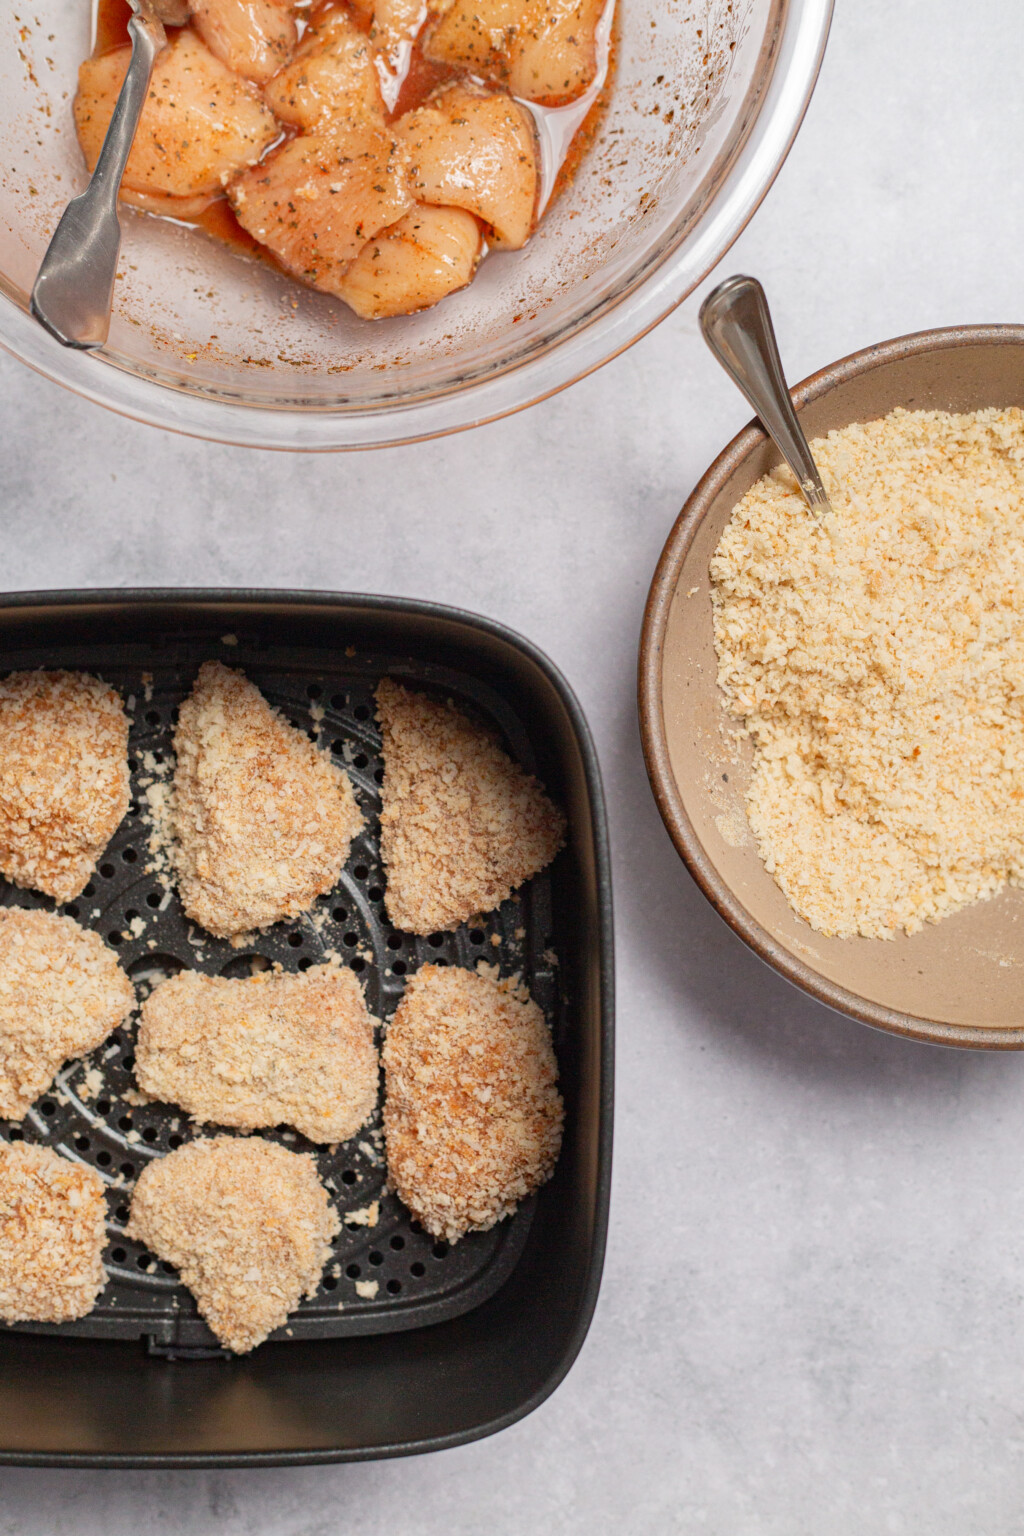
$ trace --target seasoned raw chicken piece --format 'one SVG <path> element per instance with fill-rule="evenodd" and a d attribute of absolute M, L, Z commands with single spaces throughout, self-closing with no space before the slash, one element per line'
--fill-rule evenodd
<path fill-rule="evenodd" d="M 565 819 L 543 792 L 541 784 L 510 759 L 488 732 L 473 724 L 452 705 L 413 693 L 386 678 L 377 688 L 377 717 L 381 726 L 385 775 L 382 789 L 381 852 L 387 870 L 386 907 L 394 925 L 420 935 L 447 929 L 498 906 L 515 888 L 549 863 L 564 843 Z"/>
<path fill-rule="evenodd" d="M 291 63 L 265 88 L 265 98 L 279 120 L 305 130 L 313 130 L 324 118 L 348 118 L 359 124 L 384 126 L 385 117 L 379 79 L 370 42 L 343 12 L 333 11 L 308 30 Z"/>
<path fill-rule="evenodd" d="M 255 88 L 224 65 L 189 28 L 181 30 L 157 58 L 147 99 L 125 173 L 125 190 L 190 198 L 219 192 L 230 177 L 256 162 L 263 150 L 279 135 L 280 129 Z M 85 61 L 79 69 L 79 87 L 74 106 L 78 136 L 90 170 L 94 167 L 131 54 L 127 47 Z"/>
<path fill-rule="evenodd" d="M 96 677 L 81 672 L 14 672 L 0 683 L 0 871 L 17 884 L 45 892 L 60 903 L 79 895 L 130 804 L 127 747 L 129 723 L 118 694 Z"/>
<path fill-rule="evenodd" d="M 411 980 L 390 1026 L 383 1051 L 386 1080 L 384 1119 L 389 1183 L 428 1232 L 454 1243 L 469 1230 L 488 1230 L 551 1176 L 561 1145 L 563 1106 L 557 1087 L 557 1067 L 547 1025 L 538 1004 L 513 994 L 507 985 L 462 969 L 424 965 Z"/>
<path fill-rule="evenodd" d="M 286 63 L 295 47 L 298 36 L 291 0 L 191 0 L 193 24 L 208 47 L 223 63 L 238 74 L 259 84 L 264 84 Z"/>
<path fill-rule="evenodd" d="M 596 31 L 607 0 L 454 0 L 431 30 L 423 51 L 430 59 L 497 80 L 514 96 L 552 106 L 574 100 L 588 88 L 597 74 Z"/>
<path fill-rule="evenodd" d="M 322 291 L 337 294 L 346 269 L 369 239 L 402 217 L 414 203 L 407 176 L 407 159 L 391 130 L 328 119 L 315 132 L 294 139 L 229 186 L 229 195 L 238 220 L 247 231 L 268 248 L 292 274 Z"/>
<path fill-rule="evenodd" d="M 184 972 L 157 986 L 143 1005 L 135 1058 L 138 1083 L 148 1096 L 180 1105 L 198 1120 L 249 1130 L 290 1124 L 315 1143 L 347 1141 L 366 1121 L 377 1103 L 378 1064 L 373 1027 L 358 981 L 350 969 L 322 964 L 300 974 L 262 973 L 243 980 Z"/>
<path fill-rule="evenodd" d="M 214 661 L 203 664 L 190 697 L 182 705 L 175 734 L 176 765 L 172 814 L 172 857 L 186 914 L 211 932 L 225 938 L 301 914 L 334 884 L 363 823 L 348 776 L 265 701 L 259 690 L 240 673 Z"/>
<path fill-rule="evenodd" d="M 106 1209 L 103 1183 L 95 1171 L 64 1158 L 49 1148 L 20 1143 L 0 1146 L 0 1318 L 9 1323 L 25 1321 L 60 1323 L 78 1319 L 90 1313 L 108 1278 L 101 1257 L 104 1246 Z"/>
<path fill-rule="evenodd" d="M 401 117 L 393 129 L 407 150 L 411 168 L 411 185 L 416 201 L 437 205 L 461 207 L 480 218 L 493 232 L 492 244 L 514 249 L 524 245 L 534 227 L 537 196 L 537 159 L 533 125 L 526 111 L 503 93 L 485 93 L 459 85 L 443 89 L 425 105 Z"/>
<path fill-rule="evenodd" d="M 258 1138 L 218 1137 L 194 1141 L 143 1169 L 133 1196 L 127 1234 L 179 1269 L 183 1283 L 193 1292 L 200 1312 L 223 1345 L 237 1353 L 249 1352 L 285 1321 L 303 1295 L 314 1295 L 340 1224 L 317 1173 L 314 1159 Z"/>
<path fill-rule="evenodd" d="M 483 247 L 481 228 L 473 216 L 457 208 L 439 208 L 419 205 L 393 226 L 384 230 L 366 245 L 339 282 L 337 293 L 363 318 L 372 319 L 412 313 L 428 307 L 471 281 Z"/>
<path fill-rule="evenodd" d="M 370 35 L 376 48 L 381 52 L 393 71 L 401 72 L 407 63 L 410 49 L 428 15 L 428 0 L 378 0 L 373 10 L 373 21 Z"/>
<path fill-rule="evenodd" d="M 82 927 L 69 917 L 18 908 L 0 908 L 0 1118 L 21 1120 L 35 1099 L 47 1091 L 62 1063 L 94 1049 L 127 1018 L 135 1002 L 132 984 L 98 934 Z"/>

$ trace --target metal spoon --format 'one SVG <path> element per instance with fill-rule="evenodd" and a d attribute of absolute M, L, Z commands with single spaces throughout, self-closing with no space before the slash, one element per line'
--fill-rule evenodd
<path fill-rule="evenodd" d="M 130 0 L 133 12 L 128 27 L 133 52 L 89 186 L 66 207 L 41 264 L 31 296 L 31 312 L 57 340 L 67 346 L 90 350 L 102 346 L 107 339 L 121 235 L 117 209 L 118 192 L 145 101 L 156 56 L 166 43 L 165 25 L 183 25 L 189 17 L 188 0 Z"/>
<path fill-rule="evenodd" d="M 750 276 L 734 275 L 715 288 L 703 302 L 699 316 L 702 331 L 709 348 L 745 396 L 794 475 L 811 511 L 822 516 L 833 509 L 798 418 L 785 380 L 766 296 L 760 283 Z"/>

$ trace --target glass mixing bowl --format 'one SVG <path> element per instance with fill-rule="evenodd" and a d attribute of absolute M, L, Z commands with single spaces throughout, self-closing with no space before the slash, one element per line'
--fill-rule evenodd
<path fill-rule="evenodd" d="M 110 341 L 100 352 L 85 354 L 61 347 L 28 314 L 28 293 L 59 212 L 86 181 L 70 112 L 78 64 L 91 48 L 87 0 L 37 0 L 32 6 L 3 7 L 0 30 L 0 345 L 44 374 L 94 401 L 155 425 L 227 442 L 287 449 L 357 448 L 414 440 L 475 425 L 535 402 L 589 372 L 636 340 L 693 290 L 745 226 L 786 156 L 814 87 L 834 0 L 620 0 L 617 73 L 598 137 L 575 177 L 523 251 L 489 255 L 471 286 L 419 316 L 362 322 L 339 302 L 291 283 L 262 262 L 247 260 L 193 229 L 127 211 Z"/>

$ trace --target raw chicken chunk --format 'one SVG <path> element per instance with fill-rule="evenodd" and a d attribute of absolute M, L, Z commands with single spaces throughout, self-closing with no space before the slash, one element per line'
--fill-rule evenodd
<path fill-rule="evenodd" d="M 212 933 L 225 938 L 298 915 L 335 884 L 362 821 L 348 776 L 302 733 L 279 715 L 244 675 L 215 662 L 204 663 L 192 693 L 182 706 L 175 735 L 176 764 L 172 818 L 172 853 L 186 914 Z"/>
<path fill-rule="evenodd" d="M 151 1097 L 180 1105 L 198 1120 L 249 1130 L 290 1124 L 315 1143 L 343 1142 L 356 1133 L 373 1112 L 377 1096 L 378 1062 L 372 1023 L 357 978 L 348 967 L 320 965 L 298 974 L 264 972 L 243 980 L 184 972 L 157 986 L 143 1005 L 136 1054 L 136 1073 L 140 1087 Z"/>
<path fill-rule="evenodd" d="M 0 683 L 0 871 L 17 884 L 44 892 L 62 903 L 81 893 L 98 860 L 127 811 L 130 803 L 127 752 L 129 723 L 118 694 L 99 679 L 83 672 L 15 672 Z"/>
<path fill-rule="evenodd" d="M 95 1171 L 70 1161 L 49 1148 L 20 1143 L 0 1146 L 0 1318 L 9 1323 L 25 1321 L 60 1323 L 79 1319 L 91 1311 L 108 1278 L 101 1257 L 104 1246 L 106 1208 L 103 1183 Z"/>
<path fill-rule="evenodd" d="M 459 85 L 445 88 L 422 107 L 403 116 L 394 127 L 410 158 L 412 192 L 418 201 L 434 205 L 460 207 L 480 218 L 492 232 L 492 244 L 513 249 L 523 246 L 534 228 L 538 179 L 537 157 L 533 126 L 525 109 L 503 94 L 482 92 Z"/>
<path fill-rule="evenodd" d="M 564 842 L 565 820 L 536 780 L 510 759 L 489 733 L 472 723 L 451 704 L 415 694 L 386 678 L 377 689 L 377 716 L 381 726 L 385 775 L 382 787 L 381 852 L 387 870 L 386 905 L 390 920 L 398 927 L 420 935 L 450 929 L 480 913 L 492 911 L 519 885 L 550 862 Z"/>
<path fill-rule="evenodd" d="M 389 1183 L 428 1232 L 454 1243 L 468 1231 L 489 1229 L 550 1177 L 560 1150 L 563 1112 L 550 1033 L 539 1005 L 491 979 L 463 969 L 425 965 L 411 979 L 388 1031 L 383 1051 L 386 1079 L 384 1119 Z"/>
<path fill-rule="evenodd" d="M 424 51 L 430 59 L 497 80 L 514 96 L 551 106 L 563 104 L 579 97 L 593 82 L 598 68 L 596 32 L 607 0 L 454 0 L 430 32 Z"/>
<path fill-rule="evenodd" d="M 383 126 L 385 118 L 379 79 L 370 42 L 343 12 L 329 12 L 322 21 L 310 27 L 293 59 L 266 88 L 264 95 L 279 120 L 307 131 L 313 129 L 325 118 L 349 118 L 358 123 Z"/>
<path fill-rule="evenodd" d="M 292 274 L 320 290 L 338 295 L 341 277 L 369 239 L 400 219 L 414 203 L 408 184 L 406 155 L 389 129 L 328 119 L 315 132 L 294 139 L 230 185 L 229 196 L 240 224 L 271 251 Z"/>
<path fill-rule="evenodd" d="M 392 71 L 400 74 L 407 63 L 412 44 L 428 16 L 428 5 L 425 0 L 378 0 L 373 10 L 373 22 L 370 34 L 375 46 L 379 49 Z"/>
<path fill-rule="evenodd" d="M 18 908 L 0 908 L 0 1117 L 21 1121 L 33 1102 L 49 1088 L 62 1063 L 96 1048 L 128 1016 L 134 1004 L 133 985 L 99 935 L 82 927 L 69 917 Z"/>
<path fill-rule="evenodd" d="M 363 318 L 373 319 L 412 313 L 430 306 L 471 281 L 483 248 L 480 226 L 473 216 L 458 208 L 441 208 L 421 205 L 367 243 L 338 284 L 338 294 Z"/>
<path fill-rule="evenodd" d="M 286 63 L 295 48 L 298 36 L 291 0 L 191 0 L 193 24 L 208 47 L 223 63 L 238 74 L 259 84 L 264 84 Z"/>
<path fill-rule="evenodd" d="M 314 1295 L 340 1225 L 311 1156 L 295 1153 L 262 1139 L 222 1136 L 194 1141 L 147 1166 L 140 1175 L 132 1201 L 127 1234 L 176 1267 L 197 1301 L 200 1312 L 221 1342 L 236 1353 L 249 1352 L 285 1321 L 303 1295 Z"/>
<path fill-rule="evenodd" d="M 191 198 L 219 192 L 229 178 L 253 163 L 281 131 L 256 89 L 219 61 L 196 35 L 186 27 L 157 57 L 149 92 L 126 169 L 124 186 L 128 191 Z M 74 109 L 79 139 L 90 170 L 94 168 L 130 58 L 130 48 L 122 48 L 82 63 Z"/>

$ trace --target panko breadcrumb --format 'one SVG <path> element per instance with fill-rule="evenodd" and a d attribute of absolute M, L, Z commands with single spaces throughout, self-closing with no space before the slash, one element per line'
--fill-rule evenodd
<path fill-rule="evenodd" d="M 544 1014 L 533 1000 L 521 1001 L 499 982 L 463 969 L 425 965 L 411 980 L 388 1031 L 383 1051 L 386 1087 L 384 1118 L 389 1183 L 428 1232 L 454 1243 L 469 1230 L 488 1230 L 552 1175 L 561 1144 L 563 1105 L 556 1086 L 557 1066 Z"/>
<path fill-rule="evenodd" d="M 304 911 L 335 883 L 363 821 L 348 776 L 272 707 L 244 675 L 217 662 L 204 663 L 191 694 L 181 707 L 175 735 L 176 764 L 172 810 L 172 854 L 186 915 L 218 937 L 227 937 L 263 928 Z"/>
<path fill-rule="evenodd" d="M 106 1212 L 103 1183 L 95 1171 L 65 1159 L 49 1148 L 19 1143 L 0 1146 L 0 1318 L 9 1323 L 24 1321 L 62 1323 L 88 1315 L 108 1278 L 101 1257 L 104 1246 Z"/>
<path fill-rule="evenodd" d="M 304 1295 L 314 1295 L 340 1226 L 310 1155 L 295 1153 L 263 1139 L 222 1136 L 194 1141 L 146 1167 L 138 1179 L 125 1232 L 177 1269 L 212 1331 L 227 1348 L 239 1354 L 250 1351 L 283 1323 Z"/>
<path fill-rule="evenodd" d="M 965 414 L 896 410 L 884 419 L 849 426 L 811 444 L 836 510 L 822 522 L 809 515 L 790 472 L 781 469 L 757 482 L 733 513 L 711 563 L 718 674 L 727 705 L 753 739 L 754 757 L 746 808 L 762 857 L 793 908 L 823 934 L 888 938 L 923 927 L 1024 877 L 1024 413 L 1014 408 Z"/>
<path fill-rule="evenodd" d="M 82 892 L 106 846 L 128 810 L 130 800 L 127 749 L 129 723 L 118 694 L 99 679 L 86 673 L 33 671 L 14 673 L 0 683 L 0 871 L 16 884 L 43 892 L 59 902 L 67 902 Z"/>
<path fill-rule="evenodd" d="M 381 850 L 387 873 L 386 908 L 395 926 L 420 935 L 453 928 L 476 915 L 491 911 L 552 860 L 564 842 L 565 820 L 538 782 L 509 758 L 489 733 L 468 720 L 452 703 L 436 701 L 385 678 L 376 690 L 377 716 L 381 726 L 385 775 L 382 789 Z"/>
<path fill-rule="evenodd" d="M 377 1097 L 378 1061 L 371 1018 L 355 975 L 346 967 L 323 965 L 292 975 L 266 971 L 242 980 L 184 972 L 157 986 L 143 1005 L 135 1057 L 138 1085 L 151 1097 L 180 1105 L 196 1119 L 244 1129 L 290 1124 L 315 1143 L 341 1142 L 352 1136 L 372 1114 Z"/>
<path fill-rule="evenodd" d="M 36 1098 L 48 1089 L 62 1063 L 93 1050 L 127 1018 L 134 1004 L 134 987 L 101 937 L 68 917 L 18 908 L 0 908 L 0 1117 L 20 1121 Z"/>

